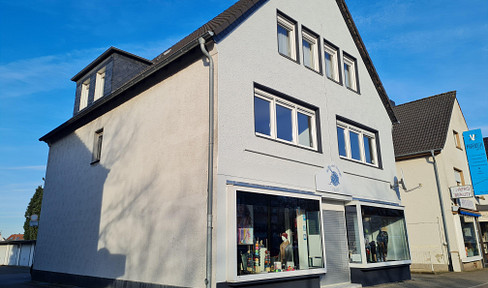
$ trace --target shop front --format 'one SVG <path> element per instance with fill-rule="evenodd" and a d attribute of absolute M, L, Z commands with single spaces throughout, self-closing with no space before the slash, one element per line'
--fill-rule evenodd
<path fill-rule="evenodd" d="M 351 279 L 353 283 L 360 283 L 364 286 L 375 285 L 381 283 L 406 280 L 410 279 L 410 271 L 409 266 L 411 263 L 403 207 L 398 206 L 364 202 L 360 201 L 355 201 L 345 207 L 346 213 L 347 232 L 349 248 L 349 259 L 351 270 Z"/>

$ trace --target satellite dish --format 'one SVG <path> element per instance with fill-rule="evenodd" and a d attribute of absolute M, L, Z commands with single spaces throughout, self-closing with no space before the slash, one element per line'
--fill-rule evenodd
<path fill-rule="evenodd" d="M 401 184 L 402 189 L 407 190 L 408 190 L 407 187 L 407 186 L 404 174 L 403 169 L 401 169 L 401 181 L 400 179 L 399 184 Z"/>

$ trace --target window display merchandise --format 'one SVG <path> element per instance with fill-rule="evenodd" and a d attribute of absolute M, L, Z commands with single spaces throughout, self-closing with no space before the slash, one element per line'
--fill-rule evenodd
<path fill-rule="evenodd" d="M 464 241 L 465 250 L 466 256 L 467 257 L 479 256 L 480 254 L 478 247 L 477 234 L 477 232 L 475 228 L 475 222 L 474 217 L 470 216 L 461 216 L 460 218 Z"/>
<path fill-rule="evenodd" d="M 363 230 L 365 255 L 367 263 L 374 263 L 392 261 L 410 260 L 409 250 L 407 241 L 404 216 L 404 212 L 400 210 L 366 206 L 361 205 L 360 208 Z M 357 214 L 358 206 L 346 206 L 346 217 L 350 255 L 350 263 L 362 263 L 362 260 L 359 243 L 359 228 Z"/>
<path fill-rule="evenodd" d="M 237 191 L 236 217 L 237 231 L 237 255 L 238 275 L 273 273 L 288 271 L 316 269 L 324 267 L 320 214 L 320 200 L 314 200 L 254 193 Z"/>

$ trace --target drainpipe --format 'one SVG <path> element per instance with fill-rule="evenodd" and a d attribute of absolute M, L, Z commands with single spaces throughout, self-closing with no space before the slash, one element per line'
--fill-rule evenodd
<path fill-rule="evenodd" d="M 431 150 L 430 152 L 433 159 L 435 176 L 436 178 L 437 189 L 439 198 L 442 217 L 444 229 L 444 233 L 447 244 L 448 256 L 448 267 L 449 271 L 453 271 L 453 266 L 451 254 L 451 250 L 449 238 L 447 228 L 447 222 L 444 207 L 442 192 L 440 184 L 440 181 L 438 172 L 438 168 L 434 152 L 434 150 Z"/>
<path fill-rule="evenodd" d="M 212 234 L 213 226 L 212 228 L 213 206 L 213 160 L 214 138 L 214 62 L 212 57 L 206 49 L 205 44 L 205 39 L 202 36 L 198 39 L 201 51 L 209 59 L 209 130 L 208 165 L 208 180 L 207 191 L 208 195 L 207 200 L 207 231 L 206 264 L 206 275 L 205 284 L 207 288 L 211 288 L 212 266 Z M 213 36 L 213 32 L 209 31 L 209 34 Z"/>

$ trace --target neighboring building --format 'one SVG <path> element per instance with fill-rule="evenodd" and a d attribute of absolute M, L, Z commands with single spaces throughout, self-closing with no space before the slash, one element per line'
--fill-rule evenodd
<path fill-rule="evenodd" d="M 25 266 L 27 267 L 33 264 L 34 255 L 36 240 L 30 240 L 26 241 L 24 240 L 9 240 L 5 241 L 0 241 L 0 265 L 15 266 Z"/>
<path fill-rule="evenodd" d="M 24 240 L 24 235 L 22 234 L 13 234 L 11 235 L 5 240 L 9 241 L 13 241 Z"/>
<path fill-rule="evenodd" d="M 396 172 L 391 130 L 396 119 L 388 98 L 343 0 L 279 1 L 242 0 L 151 61 L 111 48 L 73 78 L 77 83 L 75 113 L 71 119 L 41 138 L 50 146 L 33 278 L 38 280 L 129 287 L 203 287 L 210 271 L 210 287 L 275 287 L 278 280 L 280 287 L 357 287 L 350 282 L 366 285 L 410 279 L 410 258 L 403 210 L 394 183 Z M 215 110 L 209 110 L 209 90 L 215 93 Z M 213 211 L 207 216 L 206 199 L 213 199 Z M 210 262 L 205 261 L 207 243 L 212 244 Z M 213 62 L 203 55 L 209 50 Z M 208 70 L 217 85 L 212 86 Z"/>
<path fill-rule="evenodd" d="M 479 239 L 477 219 L 480 215 L 476 207 L 477 200 L 473 195 L 470 185 L 470 175 L 462 135 L 468 128 L 456 97 L 456 92 L 452 91 L 393 107 L 400 123 L 394 125 L 393 136 L 398 176 L 402 175 L 406 189 L 400 189 L 402 202 L 405 206 L 405 213 L 412 256 L 412 271 L 447 271 L 449 267 L 449 248 L 453 271 L 460 271 L 481 268 L 482 253 Z M 456 191 L 452 187 L 464 186 L 462 192 Z"/>

